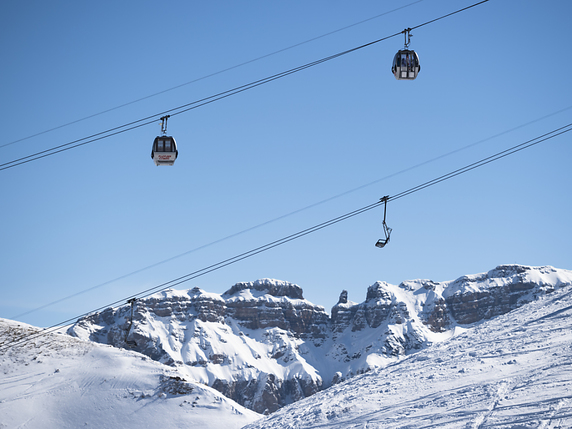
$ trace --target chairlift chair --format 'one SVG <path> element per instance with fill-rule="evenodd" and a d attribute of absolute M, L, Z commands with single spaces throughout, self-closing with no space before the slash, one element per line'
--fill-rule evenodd
<path fill-rule="evenodd" d="M 386 215 L 387 203 L 389 196 L 385 196 L 379 200 L 384 202 L 384 213 L 383 226 L 385 238 L 381 238 L 376 242 L 375 246 L 379 248 L 383 248 L 390 240 L 390 236 L 392 229 L 387 226 L 386 221 Z"/>

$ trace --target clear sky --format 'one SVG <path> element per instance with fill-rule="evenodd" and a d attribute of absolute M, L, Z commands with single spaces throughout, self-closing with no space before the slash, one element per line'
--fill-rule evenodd
<path fill-rule="evenodd" d="M 93 290 L 15 319 L 40 326 L 49 326 L 153 287 L 398 193 L 572 122 L 570 34 L 571 1 L 565 0 L 492 0 L 469 10 L 412 31 L 411 48 L 419 54 L 422 69 L 416 81 L 397 81 L 390 72 L 393 56 L 405 43 L 401 35 L 248 91 L 170 118 L 167 131 L 179 142 L 179 157 L 173 167 L 156 167 L 150 157 L 152 140 L 161 132 L 159 122 L 39 160 L 1 171 L 0 317 L 11 318 L 89 289 Z M 0 164 L 79 139 L 386 37 L 477 2 L 464 0 L 316 1 L 162 1 L 90 2 L 25 0 L 4 3 L 0 21 L 1 78 L 0 83 Z M 383 250 L 373 246 L 382 233 L 383 206 L 176 287 L 223 293 L 236 282 L 273 278 L 300 284 L 307 299 L 330 310 L 344 288 L 354 302 L 364 301 L 367 287 L 380 279 L 393 284 L 420 277 L 442 282 L 510 263 L 571 269 L 571 132 L 388 204 L 386 221 L 393 230 L 391 241 Z M 275 54 L 270 54 L 349 26 L 343 30 Z M 260 57 L 265 57 L 207 78 L 202 78 Z M 99 114 L 50 132 L 45 130 Z"/>

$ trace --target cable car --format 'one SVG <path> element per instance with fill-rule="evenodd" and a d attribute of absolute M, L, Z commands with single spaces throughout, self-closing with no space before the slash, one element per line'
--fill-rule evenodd
<path fill-rule="evenodd" d="M 416 52 L 412 50 L 403 49 L 398 51 L 394 58 L 392 68 L 392 72 L 397 80 L 414 80 L 417 76 L 420 70 L 420 64 L 418 56 Z"/>
<path fill-rule="evenodd" d="M 157 136 L 154 141 L 151 156 L 153 160 L 157 166 L 162 165 L 167 165 L 171 166 L 175 164 L 174 163 L 178 155 L 178 152 L 175 140 L 172 136 Z"/>
<path fill-rule="evenodd" d="M 179 156 L 175 139 L 171 136 L 166 135 L 167 126 L 166 125 L 169 116 L 166 116 L 161 118 L 162 124 L 162 136 L 157 136 L 153 143 L 151 157 L 157 166 L 164 165 L 172 166 L 177 158 Z"/>
<path fill-rule="evenodd" d="M 410 42 L 410 33 L 411 29 L 407 29 L 402 32 L 405 33 L 405 45 L 404 49 L 398 51 L 393 60 L 392 72 L 397 80 L 414 80 L 417 76 L 421 68 L 419 58 L 416 52 L 408 49 Z"/>

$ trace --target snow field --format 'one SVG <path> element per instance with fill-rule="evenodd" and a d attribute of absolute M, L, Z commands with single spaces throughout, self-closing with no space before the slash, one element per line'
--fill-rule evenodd
<path fill-rule="evenodd" d="M 261 416 L 244 408 L 205 386 L 186 382 L 180 373 L 137 353 L 84 341 L 64 335 L 52 334 L 40 337 L 31 342 L 10 348 L 0 359 L 0 428 L 26 428 L 53 429 L 87 427 L 110 428 L 173 428 L 190 427 L 213 428 L 239 428 Z M 0 319 L 0 342 L 5 343 L 22 334 L 29 335 L 40 330 L 27 325 Z"/>
<path fill-rule="evenodd" d="M 380 369 L 356 377 L 280 410 L 270 416 L 245 427 L 249 429 L 264 428 L 298 429 L 307 428 L 480 428 L 572 428 L 572 290 L 567 287 L 507 314 L 479 324 L 460 335 Z"/>

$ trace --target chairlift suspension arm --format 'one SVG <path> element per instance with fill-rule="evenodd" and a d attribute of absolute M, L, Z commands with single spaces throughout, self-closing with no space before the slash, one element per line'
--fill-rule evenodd
<path fill-rule="evenodd" d="M 383 222 L 385 225 L 386 218 L 387 202 L 389 198 L 389 196 L 385 196 L 379 200 L 382 202 L 384 202 L 384 218 Z"/>
<path fill-rule="evenodd" d="M 135 345 L 137 344 L 132 341 L 128 340 L 129 334 L 133 325 L 133 319 L 134 305 L 136 301 L 136 298 L 132 298 L 128 300 L 127 299 L 127 304 L 130 304 L 131 310 L 129 325 L 125 333 L 125 343 L 128 345 Z"/>
<path fill-rule="evenodd" d="M 127 303 L 130 304 L 131 308 L 130 325 L 128 330 L 126 331 L 129 332 L 133 323 L 133 317 L 134 305 L 136 301 L 136 298 L 132 298 L 128 300 Z"/>

